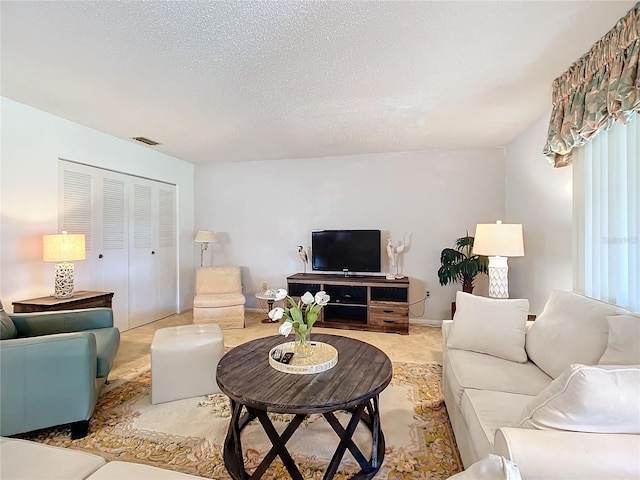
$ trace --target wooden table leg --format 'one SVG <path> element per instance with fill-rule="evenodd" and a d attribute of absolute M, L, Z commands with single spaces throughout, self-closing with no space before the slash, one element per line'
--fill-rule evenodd
<path fill-rule="evenodd" d="M 231 413 L 232 413 L 229 427 L 224 446 L 223 456 L 226 469 L 234 480 L 247 480 L 249 477 L 244 467 L 244 462 L 241 439 L 241 431 L 244 426 L 252 420 L 250 412 L 243 417 L 241 416 L 243 405 L 231 399 L 230 398 Z"/>
<path fill-rule="evenodd" d="M 332 412 L 323 414 L 341 440 L 323 478 L 329 480 L 333 478 L 337 470 L 347 448 L 362 468 L 352 479 L 365 480 L 371 479 L 379 470 L 384 460 L 385 446 L 384 436 L 382 432 L 379 419 L 378 396 L 352 409 L 348 410 L 352 415 L 346 430 L 344 428 Z M 360 420 L 368 427 L 372 434 L 372 448 L 370 461 L 366 459 L 364 455 L 353 441 L 352 437 Z"/>
<path fill-rule="evenodd" d="M 261 478 L 276 457 L 280 456 L 292 480 L 304 480 L 296 464 L 286 448 L 286 444 L 308 415 L 297 413 L 280 436 L 266 411 L 255 410 L 230 399 L 232 415 L 224 447 L 224 459 L 227 470 L 234 480 L 248 480 Z M 378 395 L 352 409 L 348 410 L 352 416 L 345 430 L 333 412 L 323 413 L 324 417 L 339 437 L 340 441 L 323 477 L 326 480 L 331 480 L 335 475 L 346 450 L 350 451 L 361 467 L 361 471 L 351 478 L 359 480 L 369 480 L 379 471 L 384 459 L 385 439 L 380 425 Z M 253 474 L 249 475 L 244 466 L 244 458 L 242 450 L 241 431 L 256 417 L 273 445 Z M 360 421 L 364 423 L 372 433 L 372 448 L 369 461 L 353 441 L 352 437 Z M 242 416 L 243 407 L 248 411 Z"/>
<path fill-rule="evenodd" d="M 294 461 L 285 446 L 288 441 L 307 416 L 303 414 L 297 414 L 292 420 L 280 436 L 268 416 L 267 412 L 253 409 L 245 406 L 247 413 L 242 415 L 243 405 L 230 399 L 232 415 L 224 446 L 223 455 L 226 469 L 234 480 L 260 479 L 277 455 L 280 457 L 289 472 L 293 480 L 304 480 Z M 271 448 L 253 474 L 249 475 L 245 468 L 242 448 L 241 435 L 242 430 L 257 416 L 272 444 Z"/>
<path fill-rule="evenodd" d="M 272 444 L 272 447 L 255 471 L 252 477 L 260 478 L 275 458 L 279 455 L 293 480 L 304 480 L 297 466 L 286 448 L 286 443 L 308 415 L 302 414 L 298 414 L 294 417 L 281 435 L 278 434 L 266 412 L 262 411 L 256 411 L 256 415 Z"/>

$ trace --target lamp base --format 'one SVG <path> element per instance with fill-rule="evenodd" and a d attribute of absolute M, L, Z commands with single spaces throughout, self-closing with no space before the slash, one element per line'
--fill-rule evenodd
<path fill-rule="evenodd" d="M 201 245 L 200 265 L 201 269 L 203 267 L 204 255 L 205 252 L 208 248 L 208 242 L 202 242 Z"/>
<path fill-rule="evenodd" d="M 55 265 L 55 282 L 54 297 L 59 298 L 69 298 L 73 296 L 74 288 L 74 263 L 63 262 L 65 263 L 59 263 Z"/>
<path fill-rule="evenodd" d="M 489 259 L 488 273 L 489 277 L 489 297 L 494 298 L 509 298 L 508 289 L 508 272 L 507 257 L 494 256 L 490 256 Z"/>

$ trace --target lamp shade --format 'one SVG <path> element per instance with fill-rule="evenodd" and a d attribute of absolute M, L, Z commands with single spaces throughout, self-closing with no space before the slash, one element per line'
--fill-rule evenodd
<path fill-rule="evenodd" d="M 194 241 L 198 243 L 206 243 L 217 242 L 217 238 L 214 232 L 206 230 L 200 230 L 197 234 Z"/>
<path fill-rule="evenodd" d="M 504 224 L 499 221 L 497 223 L 491 224 L 478 224 L 476 228 L 473 247 L 473 253 L 479 255 L 490 256 L 513 257 L 524 256 L 523 234 L 521 224 Z"/>
<path fill-rule="evenodd" d="M 79 260 L 84 260 L 86 257 L 85 242 L 85 234 L 69 234 L 64 232 L 60 234 L 43 235 L 43 261 L 48 262 L 69 262 Z"/>

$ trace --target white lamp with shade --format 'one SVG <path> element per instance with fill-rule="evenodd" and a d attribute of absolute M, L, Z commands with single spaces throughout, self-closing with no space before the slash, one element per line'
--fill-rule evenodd
<path fill-rule="evenodd" d="M 478 224 L 475 233 L 472 253 L 489 257 L 489 296 L 493 298 L 508 298 L 508 257 L 515 257 L 524 256 L 522 224 L 504 224 L 499 220 L 494 224 Z"/>
<path fill-rule="evenodd" d="M 55 266 L 55 283 L 54 296 L 57 298 L 69 298 L 73 296 L 74 288 L 74 266 L 73 261 L 82 260 L 86 259 L 85 240 L 85 234 L 68 234 L 65 230 L 61 234 L 43 235 L 43 261 L 48 262 L 57 262 Z"/>
<path fill-rule="evenodd" d="M 208 248 L 209 243 L 217 242 L 217 237 L 214 232 L 206 230 L 199 230 L 197 233 L 194 241 L 201 244 L 201 250 L 200 267 L 203 267 L 203 261 L 204 253 Z"/>

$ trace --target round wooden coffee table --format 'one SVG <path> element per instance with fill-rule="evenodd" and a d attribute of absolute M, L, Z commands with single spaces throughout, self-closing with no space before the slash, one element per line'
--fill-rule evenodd
<path fill-rule="evenodd" d="M 299 375 L 277 371 L 269 365 L 268 354 L 271 348 L 288 341 L 281 336 L 272 336 L 251 341 L 234 348 L 222 357 L 217 368 L 217 382 L 221 389 L 230 399 L 232 416 L 224 446 L 224 462 L 229 473 L 235 480 L 261 477 L 276 457 L 280 457 L 293 480 L 304 480 L 286 447 L 286 443 L 309 414 L 322 414 L 341 440 L 327 468 L 324 479 L 333 479 L 347 448 L 359 464 L 362 470 L 352 478 L 371 479 L 381 467 L 384 458 L 385 442 L 379 415 L 379 394 L 390 383 L 393 373 L 391 361 L 385 353 L 373 346 L 357 340 L 335 335 L 313 334 L 312 340 L 329 344 L 338 349 L 338 364 L 331 369 L 317 374 Z M 244 466 L 241 436 L 242 429 L 256 417 L 273 445 L 253 474 L 249 475 Z M 372 451 L 368 460 L 353 441 L 352 436 L 360 420 L 368 427 L 372 434 Z M 295 414 L 293 418 L 281 435 L 276 430 L 266 412 Z M 342 409 L 353 415 L 345 429 L 333 413 Z"/>

